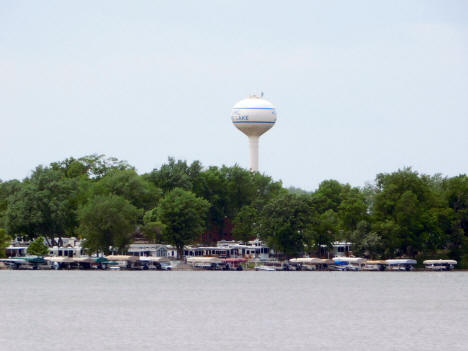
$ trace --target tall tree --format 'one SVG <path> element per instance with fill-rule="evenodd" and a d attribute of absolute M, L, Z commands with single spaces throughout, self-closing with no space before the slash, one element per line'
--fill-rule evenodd
<path fill-rule="evenodd" d="M 261 213 L 259 221 L 259 229 L 260 237 L 268 243 L 271 248 L 287 257 L 296 257 L 304 253 L 307 231 L 310 226 L 311 216 L 311 209 L 305 196 L 300 196 L 286 193 L 272 199 L 266 204 Z"/>
<path fill-rule="evenodd" d="M 206 228 L 206 218 L 210 204 L 207 200 L 197 197 L 194 193 L 180 188 L 176 188 L 167 194 L 160 202 L 157 208 L 157 219 L 163 225 L 162 230 L 163 236 L 166 241 L 176 247 L 179 258 L 182 258 L 184 253 L 184 246 L 192 243 L 199 239 L 201 235 Z"/>
<path fill-rule="evenodd" d="M 93 188 L 93 193 L 97 195 L 114 194 L 122 197 L 126 199 L 136 207 L 141 209 L 148 210 L 155 207 L 162 196 L 162 191 L 150 182 L 146 181 L 143 177 L 139 176 L 134 170 L 115 170 L 107 174 L 98 181 Z"/>
<path fill-rule="evenodd" d="M 12 194 L 8 199 L 8 209 L 6 213 L 8 232 L 12 234 L 21 234 L 26 235 L 31 238 L 42 235 L 50 239 L 56 235 L 60 236 L 69 235 L 73 233 L 78 224 L 76 215 L 77 203 L 77 199 L 79 192 L 79 188 L 75 180 L 63 177 L 63 173 L 52 168 L 39 166 L 35 170 L 30 178 L 25 179 L 20 189 Z"/>
<path fill-rule="evenodd" d="M 408 168 L 389 174 L 378 174 L 376 184 L 376 193 L 372 210 L 374 218 L 374 231 L 384 240 L 388 255 L 405 255 L 414 257 L 424 249 L 427 239 L 438 229 L 435 222 L 429 219 L 429 210 L 437 205 L 429 184 L 429 177 L 422 176 Z"/>
<path fill-rule="evenodd" d="M 80 224 L 80 230 L 85 240 L 85 247 L 92 252 L 101 252 L 109 254 L 111 246 L 113 251 L 124 252 L 131 241 L 132 234 L 135 229 L 137 218 L 139 214 L 139 210 L 127 200 L 117 195 L 107 195 L 97 196 L 89 200 L 87 204 L 80 208 L 79 212 Z"/>
<path fill-rule="evenodd" d="M 250 240 L 254 239 L 257 233 L 257 225 L 259 219 L 257 210 L 253 206 L 244 205 L 240 210 L 234 219 L 233 224 L 233 235 L 236 240 L 239 240 L 245 243 Z"/>
<path fill-rule="evenodd" d="M 11 239 L 11 238 L 7 233 L 4 228 L 0 228 L 0 257 L 4 257 L 5 255 L 5 249 L 9 246 Z"/>
<path fill-rule="evenodd" d="M 177 161 L 170 156 L 167 163 L 162 165 L 159 169 L 155 169 L 150 173 L 144 176 L 150 181 L 159 188 L 161 188 L 165 194 L 166 193 L 178 187 L 187 190 L 193 190 L 199 187 L 199 177 L 203 167 L 199 161 L 194 161 L 192 164 L 188 165 L 186 161 L 179 160 Z"/>

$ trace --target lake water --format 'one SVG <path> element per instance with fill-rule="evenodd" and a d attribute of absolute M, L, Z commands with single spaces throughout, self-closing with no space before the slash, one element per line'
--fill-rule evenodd
<path fill-rule="evenodd" d="M 176 271 L 172 272 L 16 271 L 0 271 L 0 350 L 146 350 L 376 350 L 380 351 L 391 350 L 468 350 L 468 272 L 204 272 Z"/>

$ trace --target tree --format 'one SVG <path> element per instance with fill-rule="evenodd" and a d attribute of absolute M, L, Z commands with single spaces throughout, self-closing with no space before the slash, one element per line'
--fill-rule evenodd
<path fill-rule="evenodd" d="M 131 241 L 131 237 L 136 225 L 137 218 L 139 214 L 139 210 L 127 200 L 117 195 L 109 194 L 111 195 L 100 195 L 90 199 L 88 203 L 79 209 L 80 230 L 85 240 L 85 247 L 92 252 L 97 252 L 101 251 L 107 255 L 110 251 L 110 247 L 113 251 L 124 252 Z"/>
<path fill-rule="evenodd" d="M 160 202 L 157 208 L 157 220 L 163 225 L 162 230 L 163 236 L 166 241 L 176 247 L 179 260 L 183 257 L 183 253 L 184 246 L 192 243 L 201 236 L 202 232 L 206 229 L 206 218 L 210 204 L 207 200 L 197 197 L 194 193 L 180 188 L 176 188 L 167 194 Z"/>
<path fill-rule="evenodd" d="M 8 232 L 12 234 L 21 234 L 26 235 L 30 238 L 34 238 L 40 235 L 44 236 L 46 240 L 53 239 L 55 235 L 61 236 L 73 233 L 78 224 L 76 213 L 80 189 L 75 179 L 64 178 L 62 171 L 51 168 L 40 166 L 36 168 L 31 177 L 24 180 L 19 190 L 10 195 L 8 199 L 8 208 L 6 212 L 6 223 Z"/>
<path fill-rule="evenodd" d="M 158 220 L 157 215 L 157 207 L 146 212 L 143 218 L 143 226 L 141 227 L 141 231 L 148 241 L 154 243 L 159 242 L 163 239 L 162 234 L 164 225 Z"/>
<path fill-rule="evenodd" d="M 384 249 L 382 240 L 381 236 L 376 233 L 371 231 L 371 224 L 363 220 L 358 223 L 356 229 L 352 233 L 350 239 L 352 243 L 352 250 L 354 255 L 360 256 L 364 256 L 372 258 L 382 255 Z"/>
<path fill-rule="evenodd" d="M 335 211 L 329 209 L 322 213 L 315 212 L 311 217 L 311 221 L 308 226 L 305 239 L 307 244 L 308 252 L 310 253 L 314 252 L 320 256 L 324 255 L 326 250 L 323 249 L 326 248 L 331 249 L 333 242 L 337 240 L 338 231 L 339 226 L 338 217 Z"/>
<path fill-rule="evenodd" d="M 151 183 L 147 181 L 133 170 L 115 170 L 107 174 L 96 183 L 93 189 L 93 193 L 97 195 L 113 194 L 118 195 L 126 199 L 137 208 L 148 210 L 155 207 L 162 196 L 162 191 Z"/>
<path fill-rule="evenodd" d="M 37 238 L 28 246 L 27 253 L 31 255 L 42 256 L 46 256 L 49 252 L 49 248 L 44 242 L 44 237 L 40 236 Z"/>
<path fill-rule="evenodd" d="M 310 226 L 311 216 L 311 209 L 305 196 L 300 196 L 293 194 L 286 193 L 274 198 L 265 205 L 259 218 L 259 229 L 260 237 L 267 242 L 269 246 L 277 252 L 281 253 L 287 258 L 300 256 L 304 251 L 304 247 L 308 230 Z"/>
<path fill-rule="evenodd" d="M 126 161 L 119 160 L 114 157 L 107 157 L 104 155 L 92 154 L 76 159 L 72 157 L 59 162 L 55 162 L 50 165 L 52 169 L 62 171 L 66 177 L 71 178 L 84 176 L 91 179 L 98 179 L 103 177 L 109 173 L 118 170 L 134 170 L 134 167 L 130 166 Z"/>
<path fill-rule="evenodd" d="M 4 257 L 5 255 L 5 248 L 9 246 L 11 238 L 7 233 L 4 228 L 0 228 L 0 257 Z"/>
<path fill-rule="evenodd" d="M 240 209 L 237 215 L 234 219 L 233 224 L 233 235 L 236 240 L 239 240 L 245 243 L 251 239 L 255 238 L 257 226 L 258 218 L 258 214 L 257 210 L 253 207 L 246 205 Z"/>
<path fill-rule="evenodd" d="M 438 206 L 435 195 L 430 186 L 430 177 L 422 176 L 408 168 L 393 173 L 377 175 L 376 188 L 372 211 L 374 222 L 373 231 L 381 237 L 387 250 L 387 255 L 406 255 L 414 258 L 426 248 L 426 243 L 433 233 L 439 230 L 437 221 L 431 220 L 430 211 Z"/>
<path fill-rule="evenodd" d="M 199 161 L 195 161 L 189 166 L 186 161 L 176 160 L 172 157 L 168 157 L 168 163 L 161 166 L 159 170 L 155 169 L 150 173 L 146 175 L 146 178 L 159 188 L 163 190 L 164 194 L 178 187 L 187 190 L 193 190 L 198 187 L 199 177 L 202 167 L 201 163 Z"/>
<path fill-rule="evenodd" d="M 21 189 L 21 184 L 18 180 L 14 180 L 3 182 L 0 179 L 0 227 L 6 227 L 7 218 L 8 202 L 8 198 Z"/>

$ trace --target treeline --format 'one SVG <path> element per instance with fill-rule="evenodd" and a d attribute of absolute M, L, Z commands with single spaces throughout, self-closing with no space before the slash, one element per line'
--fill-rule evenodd
<path fill-rule="evenodd" d="M 92 155 L 77 159 L 71 158 L 36 168 L 29 177 L 21 181 L 14 180 L 0 183 L 0 242 L 5 243 L 9 234 L 25 236 L 32 239 L 42 235 L 51 245 L 55 237 L 79 236 L 86 239 L 86 244 L 90 252 L 124 252 L 129 243 L 138 238 L 175 245 L 181 254 L 184 245 L 198 242 L 206 244 L 229 235 L 232 223 L 234 239 L 245 241 L 259 236 L 282 256 L 319 255 L 336 240 L 352 241 L 354 254 L 374 258 L 402 257 L 425 258 L 453 258 L 468 266 L 468 176 L 449 177 L 421 175 L 409 168 L 386 174 L 378 174 L 374 184 L 360 188 L 330 180 L 323 181 L 315 192 L 308 192 L 295 188 L 285 189 L 282 184 L 265 175 L 250 172 L 237 166 L 204 168 L 197 160 L 190 164 L 170 158 L 166 164 L 148 173 L 140 175 L 128 163 L 99 155 Z"/>

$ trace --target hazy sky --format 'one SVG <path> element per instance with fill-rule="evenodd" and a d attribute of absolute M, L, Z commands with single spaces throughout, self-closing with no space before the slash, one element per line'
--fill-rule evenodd
<path fill-rule="evenodd" d="M 287 185 L 312 190 L 322 181 L 331 178 L 357 186 L 374 180 L 375 174 L 409 166 L 423 173 L 441 173 L 450 176 L 468 172 L 468 1 L 115 1 L 0 1 L 0 179 L 25 178 L 36 165 L 94 153 L 104 154 L 126 160 L 142 174 L 160 166 L 170 156 L 189 161 L 200 160 L 204 166 L 238 164 L 248 169 L 248 140 L 230 122 L 231 107 L 240 99 L 261 91 L 278 109 L 278 123 L 260 139 L 260 170 Z"/>

